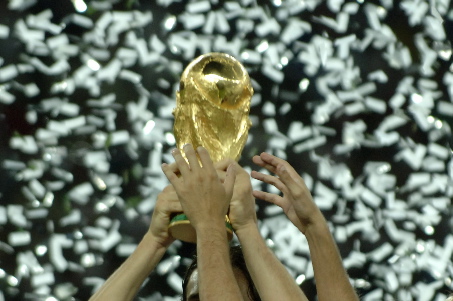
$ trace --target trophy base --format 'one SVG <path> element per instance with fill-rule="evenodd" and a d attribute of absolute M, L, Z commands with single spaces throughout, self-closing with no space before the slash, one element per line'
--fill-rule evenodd
<path fill-rule="evenodd" d="M 182 241 L 192 243 L 196 243 L 196 232 L 185 214 L 183 213 L 177 215 L 172 218 L 168 227 L 170 235 L 174 238 Z M 228 216 L 225 216 L 225 223 L 228 241 L 232 240 L 233 234 L 233 228 Z"/>

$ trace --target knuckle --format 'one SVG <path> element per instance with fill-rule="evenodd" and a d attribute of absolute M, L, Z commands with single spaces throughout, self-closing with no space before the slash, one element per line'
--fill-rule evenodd
<path fill-rule="evenodd" d="M 191 180 L 195 181 L 195 183 L 199 183 L 202 182 L 205 177 L 203 174 L 199 173 L 198 174 L 191 178 Z"/>
<path fill-rule="evenodd" d="M 209 180 L 214 180 L 218 179 L 217 173 L 209 173 L 211 172 L 207 173 L 207 176 Z"/>
<path fill-rule="evenodd" d="M 297 189 L 292 192 L 293 197 L 297 198 L 298 199 L 303 198 L 305 194 L 304 194 L 303 190 L 299 189 Z"/>
<path fill-rule="evenodd" d="M 168 178 L 170 182 L 173 182 L 177 180 L 179 178 L 173 173 L 172 172 L 169 176 L 168 174 Z"/>
<path fill-rule="evenodd" d="M 171 212 L 178 212 L 182 211 L 182 207 L 178 204 L 173 204 L 172 209 L 171 207 Z"/>

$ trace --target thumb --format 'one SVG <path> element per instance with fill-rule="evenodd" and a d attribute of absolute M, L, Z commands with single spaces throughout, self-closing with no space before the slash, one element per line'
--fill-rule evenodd
<path fill-rule="evenodd" d="M 218 162 L 214 163 L 214 166 L 216 170 L 219 170 L 226 171 L 229 165 L 234 163 L 235 161 L 229 158 L 226 158 Z"/>
<path fill-rule="evenodd" d="M 234 186 L 236 175 L 236 164 L 233 163 L 228 166 L 228 167 L 225 179 L 224 186 L 226 194 L 227 197 L 229 201 L 231 200 L 233 193 Z"/>

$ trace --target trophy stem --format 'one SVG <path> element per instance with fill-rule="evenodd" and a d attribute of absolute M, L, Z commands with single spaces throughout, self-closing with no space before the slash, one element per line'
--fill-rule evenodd
<path fill-rule="evenodd" d="M 196 232 L 186 215 L 184 213 L 180 213 L 172 218 L 168 227 L 170 235 L 174 238 L 187 242 L 192 243 L 196 243 Z M 229 242 L 233 236 L 233 228 L 228 216 L 225 216 L 225 224 L 227 235 Z"/>

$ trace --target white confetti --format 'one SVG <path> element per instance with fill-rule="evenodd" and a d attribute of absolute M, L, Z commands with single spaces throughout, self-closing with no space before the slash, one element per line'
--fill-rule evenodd
<path fill-rule="evenodd" d="M 30 232 L 26 231 L 19 231 L 17 232 L 10 232 L 8 236 L 8 243 L 12 246 L 14 247 L 19 246 L 24 246 L 30 244 L 31 240 L 31 236 Z"/>
<path fill-rule="evenodd" d="M 63 254 L 63 248 L 68 248 L 73 245 L 73 241 L 68 238 L 62 234 L 54 234 L 50 239 L 49 246 L 49 250 L 50 260 L 53 264 L 55 266 L 56 270 L 61 272 L 66 270 L 68 267 L 68 263 Z"/>

